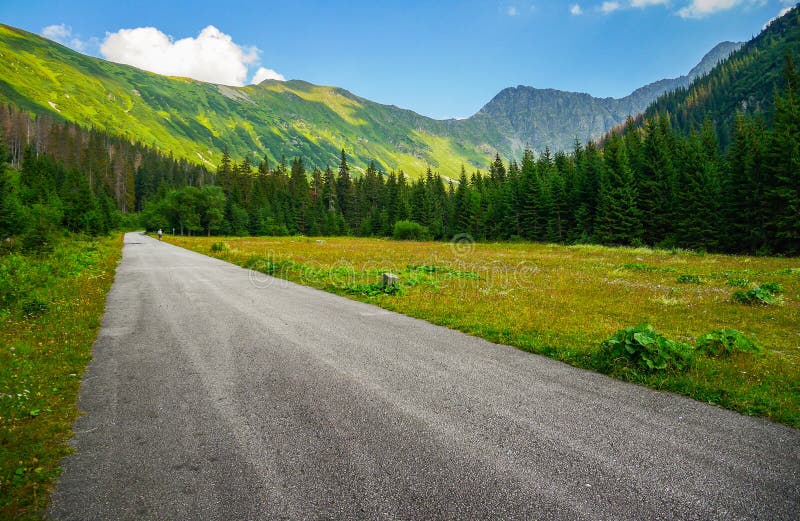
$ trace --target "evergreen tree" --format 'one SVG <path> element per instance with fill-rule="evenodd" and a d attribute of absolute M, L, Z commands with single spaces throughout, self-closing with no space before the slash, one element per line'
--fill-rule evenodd
<path fill-rule="evenodd" d="M 647 223 L 642 238 L 646 244 L 657 245 L 669 237 L 673 231 L 673 226 L 676 171 L 674 166 L 675 150 L 672 142 L 668 116 L 661 116 L 645 122 L 645 136 L 641 152 L 641 160 L 637 178 L 637 186 L 638 202 L 643 222 Z"/>
<path fill-rule="evenodd" d="M 778 91 L 775 96 L 775 115 L 774 130 L 771 132 L 767 152 L 766 168 L 768 177 L 768 197 L 772 213 L 771 219 L 775 232 L 775 248 L 779 251 L 796 254 L 800 252 L 800 75 L 792 60 L 791 56 L 787 56 L 785 60 L 782 91 Z"/>
<path fill-rule="evenodd" d="M 634 244 L 641 240 L 643 229 L 640 213 L 637 206 L 637 194 L 632 171 L 629 164 L 624 141 L 618 136 L 613 133 L 606 143 L 603 153 L 604 163 L 603 175 L 600 184 L 599 196 L 595 226 L 596 237 L 602 243 L 619 245 Z"/>
<path fill-rule="evenodd" d="M 705 139 L 700 135 L 694 133 L 682 148 L 683 152 L 679 161 L 680 167 L 679 185 L 681 189 L 677 192 L 675 241 L 683 247 L 704 250 L 714 250 L 718 248 L 719 226 L 719 215 L 721 192 L 716 163 L 713 159 L 713 152 L 704 147 L 704 141 L 714 140 L 707 135 Z M 713 132 L 708 123 L 703 133 Z"/>
<path fill-rule="evenodd" d="M 356 207 L 355 193 L 344 149 L 341 149 L 341 157 L 336 186 L 336 192 L 338 200 L 338 205 L 345 221 L 349 221 L 355 217 Z"/>

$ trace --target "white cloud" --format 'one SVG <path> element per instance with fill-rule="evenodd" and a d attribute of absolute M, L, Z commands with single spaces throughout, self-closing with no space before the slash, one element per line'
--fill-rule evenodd
<path fill-rule="evenodd" d="M 772 22 L 788 13 L 792 8 L 791 5 L 790 7 L 786 7 L 780 10 L 780 11 L 777 16 L 774 17 L 769 20 L 762 26 L 762 30 L 766 29 Z"/>
<path fill-rule="evenodd" d="M 518 11 L 516 7 L 514 6 L 509 6 L 507 10 L 507 15 L 513 17 L 518 15 Z"/>
<path fill-rule="evenodd" d="M 258 84 L 266 80 L 271 80 L 286 81 L 285 77 L 281 74 L 271 69 L 260 67 L 256 72 L 253 77 L 250 83 L 253 84 Z"/>
<path fill-rule="evenodd" d="M 742 2 L 742 0 L 692 0 L 688 6 L 682 8 L 678 11 L 678 15 L 683 18 L 702 18 L 720 11 L 731 9 Z"/>
<path fill-rule="evenodd" d="M 632 8 L 633 7 L 642 8 L 647 7 L 653 5 L 659 5 L 668 4 L 670 0 L 631 0 L 630 4 Z"/>
<path fill-rule="evenodd" d="M 56 24 L 47 26 L 42 29 L 41 34 L 43 36 L 54 41 L 61 42 L 67 40 L 71 37 L 72 33 L 72 28 L 63 24 Z"/>
<path fill-rule="evenodd" d="M 93 46 L 96 50 L 99 41 L 95 38 L 84 40 L 78 35 L 73 34 L 72 27 L 63 24 L 55 24 L 44 27 L 41 31 L 41 35 L 51 40 L 71 48 L 79 52 L 88 52 Z"/>
<path fill-rule="evenodd" d="M 583 13 L 582 9 L 579 4 L 575 4 L 571 6 L 570 11 L 571 14 L 577 16 L 582 15 Z"/>
<path fill-rule="evenodd" d="M 617 10 L 621 7 L 619 2 L 615 1 L 604 1 L 601 6 L 600 9 L 604 14 L 608 14 Z"/>
<path fill-rule="evenodd" d="M 154 27 L 143 27 L 131 29 L 122 29 L 114 33 L 108 33 L 100 49 L 101 54 L 109 60 L 138 67 L 153 72 L 166 75 L 187 77 L 208 82 L 236 86 L 244 85 L 248 76 L 248 68 L 259 65 L 260 50 L 255 47 L 242 46 L 234 42 L 231 37 L 210 24 L 201 31 L 196 38 L 189 37 L 176 40 Z M 268 69 L 262 68 L 256 74 L 267 74 Z M 274 71 L 270 71 L 276 76 L 281 76 Z"/>

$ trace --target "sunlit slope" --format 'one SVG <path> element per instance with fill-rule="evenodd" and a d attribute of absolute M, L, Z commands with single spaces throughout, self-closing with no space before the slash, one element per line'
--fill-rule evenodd
<path fill-rule="evenodd" d="M 272 161 L 299 156 L 314 167 L 337 166 L 341 147 L 346 149 L 354 166 L 364 168 L 372 159 L 385 170 L 402 170 L 413 176 L 423 174 L 428 165 L 446 176 L 457 177 L 463 163 L 468 169 L 486 166 L 496 149 L 488 144 L 498 136 L 480 135 L 464 129 L 454 121 L 436 121 L 406 110 L 371 102 L 338 88 L 317 86 L 301 81 L 278 82 L 268 81 L 256 86 L 238 88 L 215 85 L 187 79 L 166 77 L 86 56 L 22 30 L 0 25 L 0 100 L 39 114 L 48 114 L 87 126 L 121 134 L 195 162 L 217 166 L 223 148 L 227 147 L 234 158 L 250 157 L 256 161 L 265 156 Z"/>

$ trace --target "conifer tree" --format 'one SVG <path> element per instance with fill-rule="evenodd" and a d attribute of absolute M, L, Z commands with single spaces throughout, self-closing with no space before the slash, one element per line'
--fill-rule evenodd
<path fill-rule="evenodd" d="M 672 143 L 668 117 L 663 115 L 645 123 L 645 136 L 641 152 L 640 166 L 637 172 L 637 194 L 643 222 L 647 223 L 642 238 L 646 244 L 657 245 L 669 237 L 673 230 L 674 205 L 676 173 L 674 165 L 675 149 Z"/>
<path fill-rule="evenodd" d="M 783 75 L 783 89 L 775 94 L 775 115 L 774 128 L 770 135 L 767 153 L 766 169 L 769 180 L 768 198 L 772 203 L 771 208 L 773 212 L 771 219 L 775 232 L 775 247 L 780 251 L 796 254 L 800 252 L 800 74 L 794 64 L 791 56 L 786 56 Z"/>
<path fill-rule="evenodd" d="M 596 238 L 602 243 L 619 245 L 634 244 L 640 241 L 643 231 L 642 221 L 637 205 L 637 194 L 632 171 L 629 164 L 624 142 L 619 136 L 612 134 L 605 146 L 603 153 L 604 163 L 603 174 L 600 184 L 595 229 Z"/>

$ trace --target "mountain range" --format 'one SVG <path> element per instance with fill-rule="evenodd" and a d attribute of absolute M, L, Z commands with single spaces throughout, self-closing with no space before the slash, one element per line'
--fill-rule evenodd
<path fill-rule="evenodd" d="M 308 164 L 322 168 L 337 164 L 343 147 L 356 168 L 363 168 L 373 160 L 384 170 L 401 170 L 415 178 L 430 167 L 448 177 L 457 177 L 462 167 L 484 168 L 492 156 L 519 157 L 526 146 L 538 152 L 549 146 L 552 151 L 571 149 L 576 139 L 583 142 L 600 136 L 632 115 L 642 112 L 663 93 L 686 87 L 743 44 L 731 42 L 719 43 L 687 75 L 651 83 L 622 98 L 595 98 L 588 94 L 520 86 L 504 89 L 478 112 L 467 119 L 436 120 L 393 106 L 375 103 L 340 88 L 315 85 L 297 80 L 283 82 L 272 80 L 245 87 L 228 87 L 185 78 L 168 77 L 83 55 L 35 34 L 0 24 L 0 101 L 26 110 L 117 134 L 188 160 L 216 167 L 225 148 L 235 159 L 247 156 L 256 161 L 265 157 L 272 162 L 301 155 Z"/>

